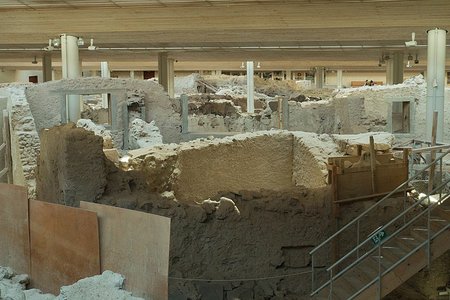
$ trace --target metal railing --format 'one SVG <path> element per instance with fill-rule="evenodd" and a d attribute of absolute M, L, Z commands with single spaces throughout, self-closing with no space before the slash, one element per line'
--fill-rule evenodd
<path fill-rule="evenodd" d="M 445 200 L 449 197 L 442 198 L 442 190 L 449 184 L 450 180 L 446 181 L 433 190 L 428 192 L 426 197 L 422 198 L 407 209 L 405 204 L 406 196 L 404 202 L 403 209 L 398 215 L 385 225 L 376 229 L 375 234 L 371 234 L 365 239 L 360 242 L 360 235 L 361 221 L 393 195 L 401 191 L 405 191 L 411 182 L 426 172 L 433 166 L 442 161 L 445 156 L 450 153 L 450 148 L 427 165 L 420 171 L 406 181 L 339 230 L 319 245 L 314 248 L 310 253 L 311 257 L 312 279 L 312 290 L 311 295 L 315 295 L 329 285 L 331 294 L 333 289 L 333 282 L 339 277 L 373 253 L 377 248 L 381 253 L 381 247 L 394 236 L 411 225 L 411 224 L 420 217 L 416 216 L 407 222 L 407 215 L 423 203 L 426 198 L 430 203 L 430 195 L 439 191 L 439 201 Z M 338 237 L 348 231 L 356 225 L 356 236 L 355 234 L 356 245 L 349 251 L 326 269 L 330 279 L 316 289 L 315 267 L 315 254 L 322 249 L 325 250 L 330 249 L 330 244 L 337 242 Z M 386 230 L 391 225 L 401 228 L 394 231 L 387 239 L 379 241 L 378 246 L 368 244 L 373 238 Z M 432 237 L 429 230 L 430 212 L 435 206 L 430 205 L 418 216 L 422 216 L 428 211 L 427 219 L 428 236 L 427 243 L 429 249 L 430 240 Z M 339 267 L 350 260 L 350 263 L 339 272 Z M 379 268 L 379 277 L 386 273 L 381 274 L 381 268 Z M 364 255 L 359 254 L 367 248 Z M 379 261 L 382 255 L 378 252 Z M 357 258 L 352 260 L 353 255 Z M 379 279 L 381 285 L 381 276 Z M 435 149 L 430 150 L 435 152 Z M 403 226 L 398 225 L 403 223 Z"/>

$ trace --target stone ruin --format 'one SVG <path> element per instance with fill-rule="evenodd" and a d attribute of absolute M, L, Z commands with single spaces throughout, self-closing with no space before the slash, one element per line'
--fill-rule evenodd
<path fill-rule="evenodd" d="M 392 131 L 392 102 L 409 102 L 413 121 L 409 133 L 398 137 L 423 136 L 425 88 L 420 78 L 394 87 L 367 87 L 345 90 L 304 93 L 300 89 L 271 84 L 258 90 L 255 115 L 247 114 L 239 77 L 229 84 L 229 78 L 222 77 L 218 80 L 210 79 L 209 85 L 219 87 L 215 93 L 198 93 L 197 80 L 185 80 L 196 87 L 182 91 L 189 94 L 189 129 L 184 139 L 181 126 L 181 106 L 177 99 L 170 99 L 160 86 L 150 81 L 91 78 L 58 81 L 37 85 L 8 85 L 0 87 L 0 95 L 6 95 L 11 116 L 11 124 L 15 183 L 28 186 L 30 197 L 77 207 L 80 201 L 96 202 L 170 217 L 172 221 L 171 234 L 169 280 L 169 299 L 309 299 L 309 251 L 331 233 L 330 208 L 331 191 L 326 181 L 327 174 L 326 163 L 328 157 L 344 155 L 349 145 L 367 143 L 369 135 L 374 135 L 377 144 L 392 146 L 395 135 L 373 131 Z M 87 118 L 75 124 L 63 124 L 62 100 L 66 94 L 96 94 L 109 93 L 116 103 L 115 119 L 111 120 L 111 113 L 98 105 L 99 97 L 86 103 L 82 115 Z M 276 130 L 280 125 L 278 97 L 287 98 L 289 111 L 289 131 Z M 211 137 L 210 132 L 234 133 L 256 131 L 215 140 Z M 357 215 L 365 206 L 356 204 L 348 208 L 346 219 Z M 205 133 L 201 139 L 185 143 L 179 141 L 192 138 L 198 132 Z M 220 86 L 234 85 L 233 94 Z M 325 265 L 329 257 L 325 256 L 316 264 Z M 358 135 L 339 135 L 345 133 Z"/>

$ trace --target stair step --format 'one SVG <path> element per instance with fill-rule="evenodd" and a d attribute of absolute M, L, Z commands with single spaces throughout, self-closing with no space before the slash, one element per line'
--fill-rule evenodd
<path fill-rule="evenodd" d="M 368 257 L 354 268 L 359 271 L 357 276 L 362 282 L 367 283 L 374 279 L 374 278 L 378 276 L 378 264 L 375 260 L 370 257 Z"/>
<path fill-rule="evenodd" d="M 411 252 L 413 249 L 417 247 L 420 243 L 418 240 L 413 237 L 409 235 L 402 235 L 395 239 L 395 244 L 397 245 L 403 250 L 407 253 Z"/>
<path fill-rule="evenodd" d="M 435 208 L 431 211 L 432 216 L 435 217 L 439 217 L 439 218 L 447 221 L 448 223 L 450 220 L 450 208 L 447 209 L 443 207 L 439 206 Z"/>

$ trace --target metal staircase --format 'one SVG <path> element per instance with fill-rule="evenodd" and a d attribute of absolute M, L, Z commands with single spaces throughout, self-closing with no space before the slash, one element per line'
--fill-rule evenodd
<path fill-rule="evenodd" d="M 311 251 L 312 283 L 312 291 L 311 296 L 315 299 L 380 299 L 392 291 L 426 266 L 430 266 L 431 261 L 450 249 L 450 199 L 448 191 L 450 187 L 450 179 L 442 180 L 433 189 L 413 202 L 408 204 L 405 194 L 402 211 L 380 228 L 370 228 L 369 222 L 365 222 L 370 217 L 376 217 L 376 213 L 395 195 L 407 189 L 411 182 L 427 173 L 434 174 L 436 164 L 440 164 L 441 170 L 445 158 L 449 158 L 450 149 L 442 153 L 428 165 L 394 190 L 343 227 Z M 330 256 L 330 249 L 335 249 L 340 241 L 345 250 L 345 254 L 334 261 L 330 266 L 326 267 L 321 261 Z"/>

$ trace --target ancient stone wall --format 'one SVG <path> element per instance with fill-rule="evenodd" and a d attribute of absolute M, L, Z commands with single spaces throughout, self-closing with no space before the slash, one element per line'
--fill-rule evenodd
<path fill-rule="evenodd" d="M 40 142 L 34 120 L 31 114 L 30 108 L 26 99 L 25 92 L 26 85 L 18 85 L 13 84 L 3 87 L 1 93 L 9 98 L 7 106 L 10 116 L 11 150 L 13 174 L 13 184 L 22 185 L 28 187 L 28 194 L 30 199 L 35 199 L 36 195 L 36 180 L 35 171 L 37 163 L 37 158 L 39 154 Z"/>
<path fill-rule="evenodd" d="M 44 128 L 49 128 L 61 124 L 61 113 L 63 100 L 66 94 L 91 94 L 110 93 L 112 97 L 117 100 L 117 126 L 119 131 L 125 130 L 126 122 L 124 112 L 127 108 L 127 102 L 133 97 L 142 95 L 144 97 L 145 111 L 145 121 L 149 122 L 154 121 L 161 131 L 163 138 L 163 143 L 180 142 L 180 116 L 175 110 L 176 104 L 170 100 L 167 94 L 160 85 L 151 81 L 128 79 L 121 79 L 90 77 L 89 78 L 69 79 L 48 82 L 28 87 L 26 91 L 26 95 L 33 115 L 35 119 L 38 132 Z"/>

